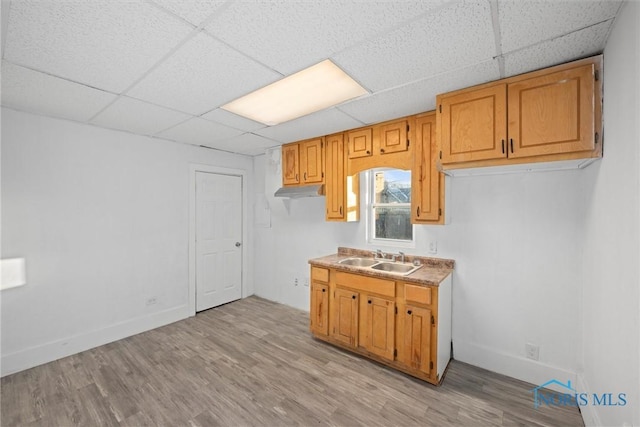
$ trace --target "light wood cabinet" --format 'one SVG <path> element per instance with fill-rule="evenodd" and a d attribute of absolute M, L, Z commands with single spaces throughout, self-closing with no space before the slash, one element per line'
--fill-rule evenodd
<path fill-rule="evenodd" d="M 348 150 L 348 158 L 351 159 L 363 157 L 370 157 L 373 153 L 373 128 L 371 127 L 352 130 L 347 132 Z"/>
<path fill-rule="evenodd" d="M 444 176 L 437 168 L 437 147 L 435 141 L 435 112 L 415 116 L 415 141 L 412 174 L 412 193 L 411 198 L 413 223 L 432 223 L 436 224 L 444 222 L 443 212 L 444 208 Z"/>
<path fill-rule="evenodd" d="M 450 359 L 451 331 L 451 280 L 450 276 L 437 287 L 428 286 L 396 280 L 316 267 L 312 265 L 311 314 L 311 331 L 314 337 L 357 353 L 434 384 L 439 384 Z M 329 334 L 321 325 L 326 325 L 326 301 L 328 305 Z M 322 276 L 318 278 L 319 271 L 327 271 Z M 330 294 L 327 301 L 326 292 Z"/>
<path fill-rule="evenodd" d="M 601 132 L 601 84 L 599 76 L 603 57 L 599 56 L 490 83 L 437 96 L 437 125 L 442 169 L 448 169 L 568 160 L 601 157 L 602 151 L 599 136 Z"/>
<path fill-rule="evenodd" d="M 368 351 L 379 356 L 389 360 L 394 360 L 395 340 L 395 301 L 370 295 L 363 295 L 361 302 L 362 321 L 360 325 L 360 334 L 362 346 Z"/>
<path fill-rule="evenodd" d="M 410 126 L 408 120 L 404 119 L 377 126 L 376 130 L 379 138 L 379 150 L 380 154 L 390 154 L 398 152 L 407 151 L 409 147 L 409 140 L 408 135 Z"/>
<path fill-rule="evenodd" d="M 311 268 L 311 291 L 310 318 L 310 327 L 313 333 L 328 336 L 329 330 L 329 270 L 315 267 Z"/>
<path fill-rule="evenodd" d="M 336 288 L 333 292 L 333 297 L 330 305 L 332 326 L 331 327 L 331 337 L 340 342 L 350 347 L 358 347 L 359 292 L 341 288 Z"/>
<path fill-rule="evenodd" d="M 283 185 L 302 185 L 322 183 L 324 180 L 324 169 L 323 138 L 315 138 L 309 140 L 283 145 L 282 150 Z"/>
<path fill-rule="evenodd" d="M 325 137 L 325 153 L 324 157 L 326 166 L 325 187 L 326 221 L 359 221 L 359 182 L 358 175 L 350 176 L 347 175 L 346 165 L 345 136 L 343 132 Z"/>
<path fill-rule="evenodd" d="M 300 179 L 299 172 L 300 168 L 299 155 L 299 146 L 296 142 L 295 144 L 282 145 L 282 157 L 283 185 L 296 185 L 300 183 Z"/>
<path fill-rule="evenodd" d="M 433 363 L 431 359 L 431 333 L 432 325 L 435 329 L 435 321 L 430 309 L 408 305 L 403 307 L 401 314 L 402 318 L 402 323 L 401 338 L 403 341 L 403 350 L 399 355 L 400 361 L 412 369 L 420 371 L 426 375 L 430 375 Z"/>

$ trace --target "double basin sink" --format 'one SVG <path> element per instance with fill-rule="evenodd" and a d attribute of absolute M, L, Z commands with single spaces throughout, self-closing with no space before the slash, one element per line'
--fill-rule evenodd
<path fill-rule="evenodd" d="M 421 265 L 415 265 L 408 263 L 404 263 L 384 260 L 382 259 L 376 259 L 356 257 L 350 257 L 337 262 L 340 264 L 371 269 L 406 276 L 414 272 L 423 266 Z"/>

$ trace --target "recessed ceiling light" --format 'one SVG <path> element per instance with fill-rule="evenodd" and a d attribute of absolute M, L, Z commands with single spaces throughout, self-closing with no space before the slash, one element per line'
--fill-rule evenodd
<path fill-rule="evenodd" d="M 231 112 L 267 125 L 272 126 L 327 108 L 368 93 L 367 91 L 342 70 L 328 59 L 308 68 L 291 75 L 222 106 L 221 108 Z"/>

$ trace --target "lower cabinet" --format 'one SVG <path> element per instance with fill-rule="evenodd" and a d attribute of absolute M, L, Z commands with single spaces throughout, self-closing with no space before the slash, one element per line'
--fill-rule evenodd
<path fill-rule="evenodd" d="M 312 266 L 311 301 L 311 331 L 314 337 L 354 352 L 434 384 L 441 382 L 451 354 L 451 280 L 450 276 L 438 286 L 431 286 L 350 273 L 332 269 Z M 314 276 L 326 281 L 316 280 Z"/>

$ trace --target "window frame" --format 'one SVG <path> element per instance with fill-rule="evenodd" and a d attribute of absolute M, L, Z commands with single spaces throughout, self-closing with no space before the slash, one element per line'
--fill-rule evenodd
<path fill-rule="evenodd" d="M 410 173 L 412 171 L 395 168 L 376 168 L 365 171 L 366 193 L 365 203 L 366 215 L 366 238 L 368 243 L 377 246 L 383 246 L 407 248 L 416 248 L 416 231 L 415 224 L 411 223 L 412 236 L 411 240 L 380 238 L 375 236 L 375 228 L 376 224 L 375 217 L 375 209 L 379 207 L 408 207 L 409 219 L 411 222 L 411 201 L 405 204 L 375 203 L 374 199 L 375 179 L 375 173 L 388 170 L 402 170 Z"/>

